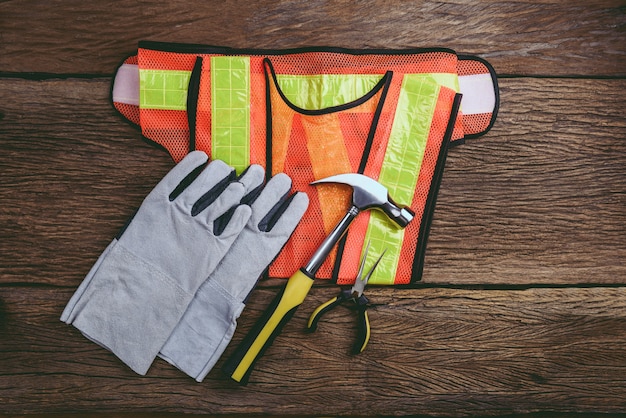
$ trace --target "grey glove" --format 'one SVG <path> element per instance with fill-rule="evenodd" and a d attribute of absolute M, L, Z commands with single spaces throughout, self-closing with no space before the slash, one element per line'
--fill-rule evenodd
<path fill-rule="evenodd" d="M 308 196 L 304 193 L 296 193 L 290 196 L 291 180 L 286 174 L 278 174 L 269 181 L 251 205 L 252 215 L 246 226 L 220 264 L 199 289 L 183 317 L 160 352 L 160 356 L 199 382 L 203 380 L 218 360 L 233 336 L 236 326 L 236 321 L 245 306 L 244 301 L 255 285 L 259 277 L 278 254 L 292 233 L 308 206 Z"/>
<path fill-rule="evenodd" d="M 220 161 L 214 161 L 202 168 L 209 159 L 204 152 L 196 151 L 189 154 L 169 172 L 145 199 L 138 211 L 122 233 L 108 246 L 79 287 L 64 310 L 61 320 L 76 327 L 88 338 L 110 350 L 137 373 L 144 375 L 187 308 L 197 290 L 219 263 L 249 219 L 251 212 L 250 206 L 238 205 L 245 192 L 244 185 L 236 181 L 233 169 Z M 215 231 L 216 219 L 237 205 L 226 225 Z"/>

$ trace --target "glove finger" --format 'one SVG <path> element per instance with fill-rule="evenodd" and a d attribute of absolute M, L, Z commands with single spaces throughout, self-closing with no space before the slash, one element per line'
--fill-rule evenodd
<path fill-rule="evenodd" d="M 193 151 L 185 156 L 177 165 L 172 168 L 169 172 L 155 187 L 152 193 L 158 194 L 164 196 L 170 196 L 170 200 L 172 200 L 185 189 L 194 178 L 198 171 L 205 165 L 208 160 L 208 155 L 201 151 Z"/>
<path fill-rule="evenodd" d="M 206 212 L 202 215 L 208 224 L 212 225 L 215 220 L 226 213 L 231 208 L 239 204 L 241 199 L 244 195 L 245 189 L 243 185 L 237 181 L 233 181 L 228 184 L 221 194 L 206 208 Z"/>
<path fill-rule="evenodd" d="M 308 208 L 309 201 L 308 194 L 301 192 L 297 192 L 289 198 L 282 202 L 277 208 L 274 215 L 267 226 L 267 234 L 271 236 L 284 236 L 288 237 L 292 234 L 300 220 Z"/>
<path fill-rule="evenodd" d="M 230 239 L 234 240 L 241 232 L 246 225 L 250 217 L 252 211 L 250 207 L 246 205 L 239 205 L 235 210 L 232 215 L 228 223 L 220 235 L 220 239 Z"/>
<path fill-rule="evenodd" d="M 192 215 L 196 215 L 214 202 L 235 176 L 234 169 L 221 160 L 212 160 L 206 167 L 188 187 L 182 192 L 178 198 L 184 208 L 192 208 Z"/>
<path fill-rule="evenodd" d="M 263 184 L 265 176 L 265 171 L 262 166 L 255 164 L 248 167 L 240 176 L 237 180 L 244 185 L 245 190 L 245 194 L 247 195 L 253 192 Z"/>
<path fill-rule="evenodd" d="M 290 177 L 283 173 L 279 173 L 270 179 L 265 186 L 258 197 L 251 206 L 253 212 L 251 220 L 255 228 L 258 228 L 260 223 L 269 216 L 271 216 L 272 209 L 286 197 L 291 190 L 292 182 Z"/>

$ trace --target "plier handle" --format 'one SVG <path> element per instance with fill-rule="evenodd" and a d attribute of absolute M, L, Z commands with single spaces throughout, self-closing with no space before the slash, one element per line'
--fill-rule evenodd
<path fill-rule="evenodd" d="M 350 289 L 344 289 L 335 297 L 317 307 L 311 315 L 308 322 L 307 327 L 310 332 L 314 332 L 317 328 L 318 323 L 322 316 L 336 307 L 343 304 L 344 302 L 353 303 L 350 307 L 356 311 L 358 319 L 357 326 L 357 338 L 352 350 L 354 355 L 364 351 L 368 343 L 371 334 L 369 318 L 367 311 L 369 300 L 363 293 L 369 279 L 382 258 L 384 254 L 384 250 L 369 271 L 363 277 L 363 271 L 369 248 L 369 242 L 363 255 L 355 283 Z"/>
<path fill-rule="evenodd" d="M 357 354 L 361 352 L 365 349 L 370 337 L 370 325 L 367 310 L 367 305 L 370 301 L 364 295 L 354 298 L 351 289 L 345 289 L 336 297 L 318 306 L 311 315 L 308 322 L 308 330 L 313 333 L 317 328 L 318 322 L 324 314 L 347 301 L 352 301 L 356 304 L 354 308 L 357 312 L 358 317 L 357 328 L 357 339 L 353 347 L 353 353 Z"/>

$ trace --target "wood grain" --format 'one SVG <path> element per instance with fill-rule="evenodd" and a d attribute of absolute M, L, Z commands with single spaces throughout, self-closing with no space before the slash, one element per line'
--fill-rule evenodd
<path fill-rule="evenodd" d="M 521 284 L 526 283 L 623 283 L 626 275 L 626 120 L 623 116 L 625 81 L 552 79 L 548 80 L 506 79 L 501 82 L 502 106 L 496 125 L 488 135 L 451 150 L 442 182 L 427 252 L 424 280 L 428 282 Z"/>
<path fill-rule="evenodd" d="M 98 411 L 220 413 L 338 415 L 348 411 L 375 415 L 422 414 L 456 416 L 525 413 L 548 409 L 559 412 L 620 412 L 626 407 L 626 293 L 624 288 L 564 289 L 533 289 L 521 291 L 494 291 L 435 289 L 408 290 L 374 289 L 367 292 L 375 305 L 370 311 L 373 335 L 365 352 L 357 357 L 348 354 L 355 334 L 353 312 L 340 308 L 328 314 L 315 334 L 304 334 L 304 322 L 314 307 L 334 294 L 334 289 L 315 289 L 257 366 L 249 385 L 243 388 L 227 380 L 216 368 L 200 385 L 159 359 L 145 377 L 137 376 L 106 350 L 85 339 L 77 330 L 57 320 L 72 291 L 65 289 L 51 289 L 0 287 L 2 305 L 0 351 L 0 389 L 3 412 L 52 413 Z M 274 290 L 256 290 L 243 314 L 233 342 L 238 342 L 274 294 Z"/>
<path fill-rule="evenodd" d="M 182 414 L 214 415 L 330 416 L 419 415 L 425 417 L 510 416 L 571 418 L 626 413 L 626 117 L 626 8 L 622 0 L 508 2 L 500 0 L 402 1 L 301 0 L 206 2 L 194 0 L 158 2 L 51 0 L 0 0 L 0 417 L 67 415 L 106 418 L 175 418 Z M 110 77 L 118 63 L 143 39 L 256 48 L 285 48 L 315 45 L 364 48 L 446 47 L 487 58 L 498 72 L 502 101 L 497 122 L 488 135 L 450 150 L 430 235 L 423 281 L 415 289 L 368 288 L 372 336 L 366 352 L 356 357 L 348 354 L 356 333 L 353 312 L 340 308 L 327 315 L 314 335 L 303 331 L 308 314 L 338 291 L 335 286 L 319 282 L 259 364 L 248 387 L 237 386 L 215 369 L 201 385 L 159 359 L 144 378 L 136 375 L 108 351 L 87 340 L 77 330 L 58 321 L 61 311 L 97 257 L 155 184 L 174 165 L 166 153 L 143 142 L 139 131 L 120 120 L 108 102 Z M 285 281 L 273 279 L 262 282 L 248 301 L 228 356 Z"/>
<path fill-rule="evenodd" d="M 425 283 L 526 285 L 533 284 L 624 283 L 626 252 L 626 121 L 623 117 L 625 80 L 585 80 L 503 79 L 502 84 L 502 106 L 498 122 L 487 136 L 469 142 L 450 151 L 429 240 L 424 277 Z M 122 121 L 107 102 L 109 79 L 40 81 L 0 80 L 0 96 L 7 98 L 0 108 L 4 118 L 0 121 L 1 211 L 6 226 L 0 233 L 0 253 L 6 261 L 0 264 L 0 283 L 34 283 L 76 287 L 97 257 L 150 190 L 173 165 L 167 154 L 143 142 L 139 132 Z"/>
<path fill-rule="evenodd" d="M 461 0 L 451 1 L 390 2 L 382 0 L 355 3 L 347 0 L 281 0 L 213 2 L 180 0 L 164 2 L 104 1 L 94 3 L 77 0 L 63 1 L 12 0 L 0 2 L 0 72 L 80 74 L 110 74 L 125 55 L 134 51 L 138 41 L 143 39 L 254 48 L 284 48 L 319 45 L 361 48 L 449 47 L 463 53 L 478 54 L 489 60 L 500 74 L 538 75 L 625 76 L 626 15 L 623 2 L 615 0 L 593 1 L 584 0 L 568 1 L 541 0 L 532 2 L 480 1 Z"/>

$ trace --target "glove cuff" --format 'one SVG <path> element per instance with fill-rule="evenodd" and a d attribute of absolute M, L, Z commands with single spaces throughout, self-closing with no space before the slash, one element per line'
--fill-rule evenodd
<path fill-rule="evenodd" d="M 237 319 L 245 306 L 231 295 L 219 284 L 209 278 L 200 288 L 180 321 L 160 351 L 159 356 L 198 381 L 202 381 L 213 367 L 229 343 L 235 331 Z"/>
<path fill-rule="evenodd" d="M 75 300 L 71 300 L 62 317 L 65 322 L 76 327 L 89 339 L 110 350 L 134 371 L 139 374 L 145 375 L 159 351 L 185 311 L 193 296 L 183 290 L 169 277 L 161 271 L 138 257 L 119 243 L 110 246 L 94 268 L 98 269 L 87 282 L 85 287 Z"/>
<path fill-rule="evenodd" d="M 111 243 L 106 248 L 94 264 L 85 278 L 81 283 L 66 306 L 61 316 L 60 320 L 67 324 L 71 324 L 75 317 L 75 307 L 85 292 L 89 287 L 90 284 L 103 261 L 108 255 L 111 250 L 117 243 L 117 239 L 113 239 Z"/>

